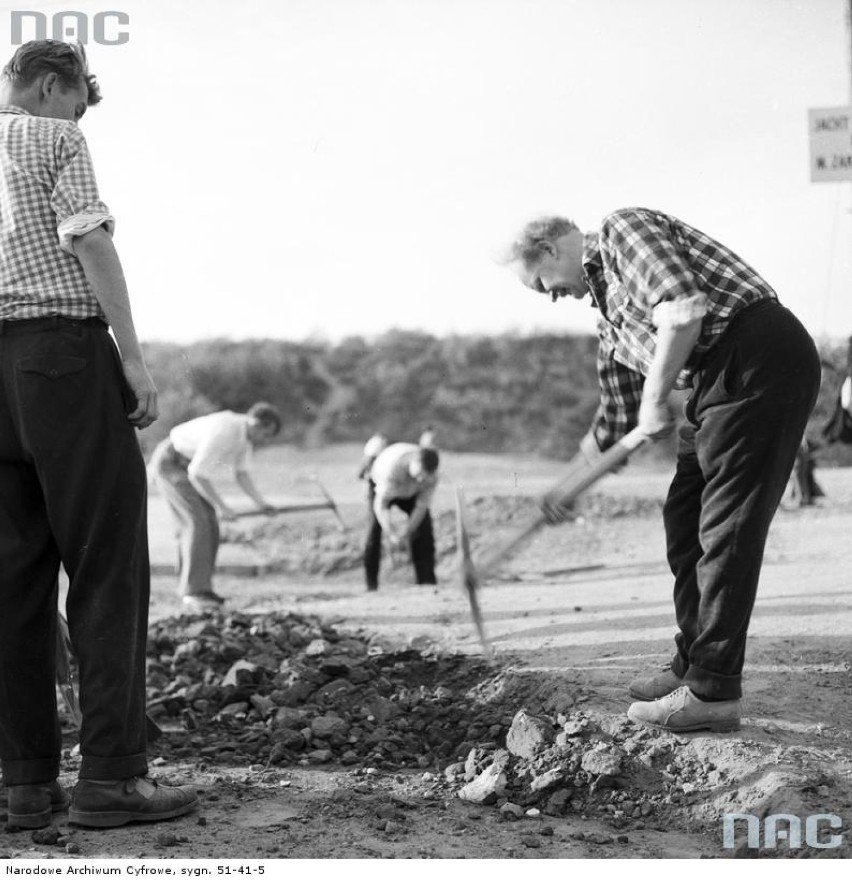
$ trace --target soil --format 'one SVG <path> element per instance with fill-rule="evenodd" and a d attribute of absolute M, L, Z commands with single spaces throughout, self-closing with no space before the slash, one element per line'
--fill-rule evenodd
<path fill-rule="evenodd" d="M 495 659 L 484 660 L 455 571 L 455 516 L 447 509 L 436 516 L 440 587 L 414 586 L 406 559 L 386 560 L 378 593 L 365 594 L 358 569 L 361 531 L 307 516 L 302 524 L 248 521 L 228 526 L 227 541 L 248 546 L 264 561 L 259 577 L 221 573 L 216 588 L 230 599 L 223 613 L 204 617 L 179 614 L 171 575 L 154 577 L 148 664 L 149 711 L 163 733 L 150 747 L 152 773 L 164 781 L 194 785 L 203 803 L 197 813 L 168 822 L 97 831 L 70 826 L 64 813 L 46 833 L 0 831 L 0 858 L 100 859 L 469 858 L 615 858 L 850 857 L 852 805 L 852 712 L 849 639 L 852 629 L 846 558 L 852 526 L 852 471 L 821 472 L 826 497 L 810 508 L 783 507 L 772 526 L 747 655 L 743 728 L 736 733 L 674 735 L 637 727 L 626 719 L 628 680 L 665 664 L 674 628 L 660 517 L 665 474 L 629 473 L 607 478 L 579 504 L 571 521 L 541 532 L 481 588 L 481 601 Z M 741 829 L 731 849 L 722 844 L 724 814 L 789 815 L 802 823 L 818 812 L 841 817 L 835 847 L 826 835 L 750 848 Z M 511 533 L 534 507 L 530 497 L 488 495 L 467 499 L 474 558 Z M 72 786 L 79 763 L 74 724 L 62 706 L 65 739 L 61 781 Z M 493 777 L 493 789 L 472 791 Z"/>

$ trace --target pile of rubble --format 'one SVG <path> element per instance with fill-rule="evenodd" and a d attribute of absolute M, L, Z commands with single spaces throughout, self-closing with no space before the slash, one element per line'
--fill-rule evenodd
<path fill-rule="evenodd" d="M 164 759 L 247 766 L 342 765 L 362 773 L 413 769 L 426 772 L 430 781 L 464 800 L 497 807 L 505 818 L 591 812 L 611 819 L 615 827 L 637 827 L 726 783 L 725 772 L 686 748 L 682 738 L 638 728 L 621 716 L 599 715 L 583 708 L 588 698 L 579 687 L 560 687 L 560 713 L 539 715 L 518 707 L 518 682 L 509 687 L 506 675 L 469 656 L 436 654 L 425 648 L 394 649 L 374 636 L 343 633 L 317 619 L 292 613 L 168 619 L 154 624 L 149 634 L 149 712 L 168 734 L 155 746 Z M 536 691 L 526 694 L 535 703 Z"/>
<path fill-rule="evenodd" d="M 169 734 L 157 747 L 174 758 L 200 757 L 210 763 L 223 761 L 272 764 L 368 764 L 376 768 L 429 767 L 466 755 L 475 746 L 498 747 L 513 719 L 498 706 L 475 704 L 466 697 L 467 691 L 490 675 L 484 663 L 464 656 L 439 656 L 426 650 L 395 650 L 373 637 L 344 634 L 316 619 L 293 614 L 275 613 L 249 616 L 237 613 L 202 619 L 179 618 L 156 622 L 149 631 L 148 682 L 149 713 Z"/>
<path fill-rule="evenodd" d="M 728 784 L 725 771 L 709 760 L 685 748 L 690 742 L 683 738 L 635 726 L 622 717 L 599 715 L 580 709 L 554 717 L 532 714 L 523 708 L 515 714 L 503 748 L 490 749 L 481 747 L 470 750 L 466 760 L 449 765 L 444 774 L 459 786 L 458 797 L 468 802 L 496 806 L 504 817 L 511 820 L 540 815 L 562 816 L 570 813 L 601 814 L 616 828 L 642 829 L 649 823 L 659 828 L 661 820 L 672 811 L 691 805 Z"/>

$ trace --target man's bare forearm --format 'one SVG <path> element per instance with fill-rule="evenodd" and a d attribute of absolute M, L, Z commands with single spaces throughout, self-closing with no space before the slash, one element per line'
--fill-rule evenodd
<path fill-rule="evenodd" d="M 643 391 L 643 397 L 659 403 L 665 402 L 673 388 L 678 375 L 684 366 L 696 343 L 700 334 L 702 321 L 699 319 L 688 324 L 677 327 L 662 327 L 658 331 L 654 358 L 649 368 Z"/>
<path fill-rule="evenodd" d="M 122 267 L 112 239 L 108 232 L 101 226 L 76 239 L 74 247 L 75 253 L 83 268 L 87 278 L 112 330 L 123 361 L 145 362 L 134 325 L 127 286 Z"/>
<path fill-rule="evenodd" d="M 253 500 L 258 507 L 263 508 L 270 506 L 260 493 L 249 473 L 245 471 L 236 471 L 235 478 L 242 491 Z"/>

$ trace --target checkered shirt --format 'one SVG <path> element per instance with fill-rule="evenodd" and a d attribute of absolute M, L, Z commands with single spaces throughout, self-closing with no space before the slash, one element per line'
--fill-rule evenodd
<path fill-rule="evenodd" d="M 78 261 L 73 254 L 73 239 L 103 224 L 111 233 L 114 222 L 106 206 L 99 198 L 93 168 L 84 137 L 74 122 L 35 116 L 20 108 L 8 105 L 0 107 L 0 320 L 17 320 L 56 315 L 74 318 L 105 317 Z"/>
<path fill-rule="evenodd" d="M 643 208 L 627 208 L 606 216 L 598 232 L 584 236 L 583 267 L 594 305 L 599 309 L 598 328 L 599 343 L 598 364 L 601 399 L 591 430 L 601 450 L 608 448 L 636 425 L 644 380 L 655 353 L 657 329 L 665 325 L 677 327 L 702 318 L 701 332 L 697 342 L 677 380 L 676 388 L 689 388 L 703 356 L 719 341 L 734 315 L 747 306 L 764 299 L 778 300 L 774 291 L 748 264 L 719 242 L 671 216 Z"/>

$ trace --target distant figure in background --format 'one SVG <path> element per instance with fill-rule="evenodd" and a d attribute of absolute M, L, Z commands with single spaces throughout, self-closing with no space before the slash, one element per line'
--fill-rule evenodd
<path fill-rule="evenodd" d="M 370 522 L 364 552 L 364 563 L 367 591 L 377 591 L 382 548 L 382 533 L 387 533 L 391 548 L 409 542 L 417 584 L 436 584 L 435 565 L 435 546 L 430 507 L 438 479 L 439 456 L 437 450 L 410 443 L 394 443 L 383 449 L 372 464 L 369 473 Z M 390 516 L 390 509 L 394 505 L 409 515 L 405 530 L 395 531 Z"/>
<path fill-rule="evenodd" d="M 418 441 L 418 445 L 423 448 L 428 448 L 435 449 L 437 448 L 434 429 L 430 425 L 423 430 Z"/>
<path fill-rule="evenodd" d="M 804 437 L 796 456 L 789 484 L 789 501 L 794 507 L 812 506 L 815 498 L 823 497 L 824 493 L 815 478 L 815 469 L 816 465 L 814 455 L 817 448 L 815 444 L 806 437 Z"/>
<path fill-rule="evenodd" d="M 203 612 L 218 609 L 226 600 L 214 592 L 212 582 L 220 539 L 219 518 L 232 521 L 236 514 L 222 499 L 211 481 L 218 466 L 232 465 L 237 483 L 262 511 L 273 510 L 259 493 L 248 471 L 251 450 L 269 443 L 281 430 L 281 418 L 277 409 L 268 403 L 255 403 L 246 414 L 224 411 L 203 416 L 174 427 L 167 438 L 158 445 L 152 456 L 150 470 L 173 515 L 177 528 L 179 559 L 179 591 L 184 605 L 190 610 Z"/>
<path fill-rule="evenodd" d="M 357 475 L 359 479 L 366 479 L 368 476 L 373 463 L 380 452 L 384 450 L 388 445 L 388 440 L 384 434 L 376 433 L 366 442 L 363 452 L 361 464 Z"/>
<path fill-rule="evenodd" d="M 847 355 L 847 367 L 845 377 L 837 394 L 835 408 L 829 421 L 822 430 L 822 435 L 827 444 L 838 442 L 852 444 L 852 337 L 850 337 Z"/>

